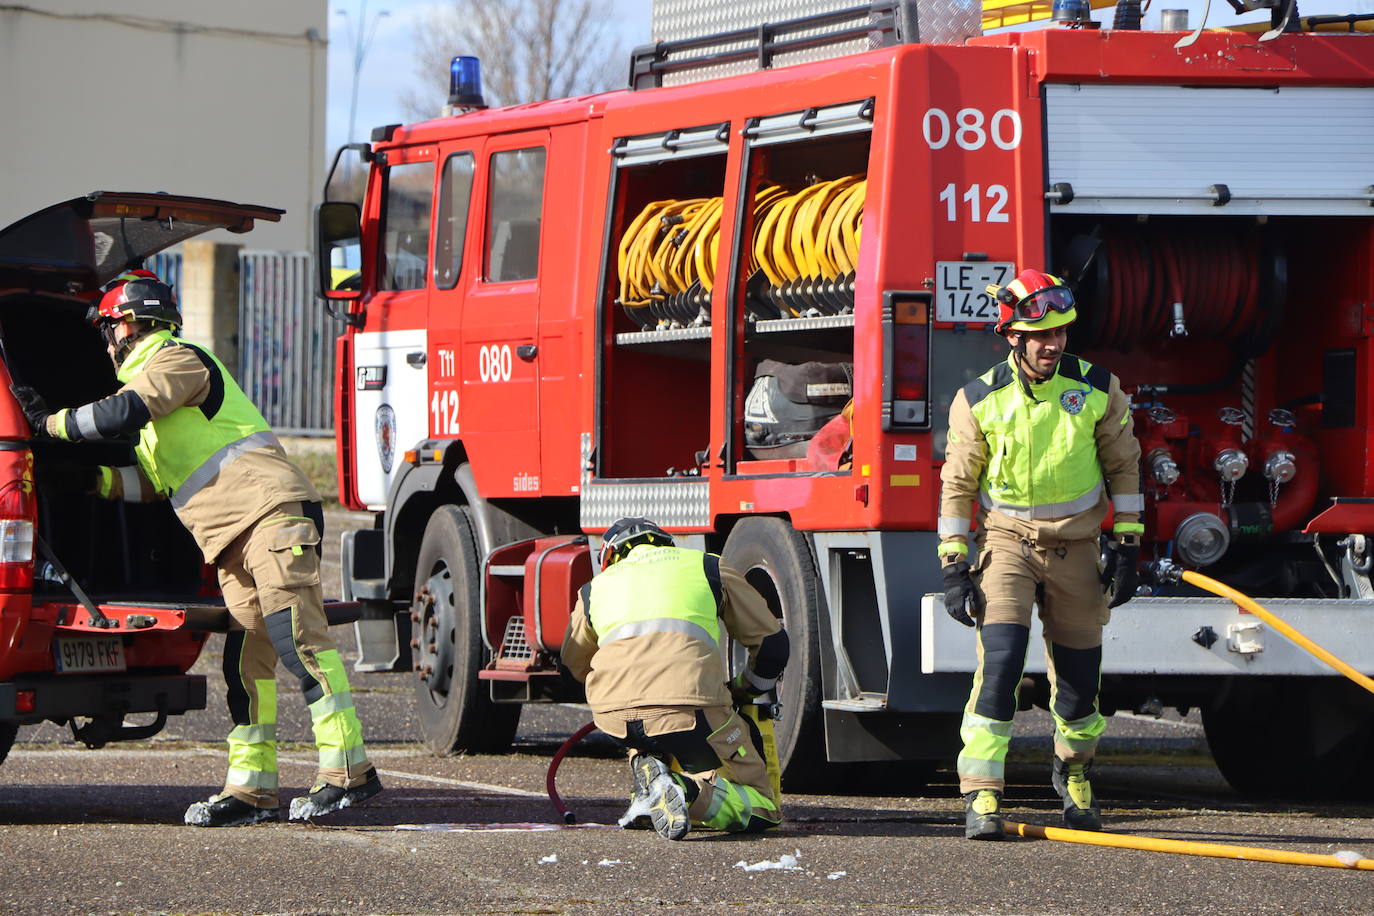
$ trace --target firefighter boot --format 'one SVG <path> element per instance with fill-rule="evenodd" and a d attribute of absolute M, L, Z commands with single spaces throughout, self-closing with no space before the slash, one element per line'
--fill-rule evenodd
<path fill-rule="evenodd" d="M 361 802 L 374 796 L 383 790 L 375 768 L 370 768 L 367 772 L 363 783 L 350 789 L 325 783 L 315 785 L 308 795 L 294 798 L 291 803 L 289 813 L 289 820 L 304 820 L 324 815 Z"/>
<path fill-rule="evenodd" d="M 633 825 L 640 815 L 647 814 L 655 830 L 667 840 L 681 840 L 690 830 L 688 811 L 690 803 L 683 785 L 660 759 L 648 754 L 638 754 L 631 760 L 635 787 L 631 805 L 624 822 Z"/>
<path fill-rule="evenodd" d="M 966 824 L 965 829 L 966 838 L 980 840 L 1000 840 L 1003 836 L 1003 822 L 1000 805 L 1001 801 L 1001 793 L 990 789 L 982 789 L 965 795 Z"/>
<path fill-rule="evenodd" d="M 1052 774 L 1052 785 L 1063 801 L 1063 815 L 1065 826 L 1070 829 L 1090 831 L 1101 831 L 1100 809 L 1096 804 L 1088 773 L 1091 763 L 1068 763 L 1055 756 Z"/>
<path fill-rule="evenodd" d="M 224 794 L 213 796 L 206 801 L 195 802 L 189 806 L 184 816 L 184 824 L 203 827 L 220 827 L 243 826 L 266 822 L 274 822 L 280 820 L 280 809 L 275 807 L 269 808 L 260 808 L 247 803 L 232 795 Z"/>

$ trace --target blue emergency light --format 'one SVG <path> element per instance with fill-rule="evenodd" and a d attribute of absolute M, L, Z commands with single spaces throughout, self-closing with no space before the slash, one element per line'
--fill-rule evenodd
<path fill-rule="evenodd" d="M 454 108 L 479 109 L 486 108 L 482 94 L 480 67 L 480 59 L 474 56 L 456 56 L 451 60 L 450 77 L 450 91 L 447 103 Z"/>

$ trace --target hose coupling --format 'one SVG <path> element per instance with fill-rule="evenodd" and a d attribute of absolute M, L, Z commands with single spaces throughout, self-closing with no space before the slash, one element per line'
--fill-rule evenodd
<path fill-rule="evenodd" d="M 1176 584 L 1181 581 L 1183 570 L 1181 566 L 1166 558 L 1162 558 L 1145 565 L 1145 572 L 1158 585 L 1169 585 Z"/>
<path fill-rule="evenodd" d="M 1151 473 L 1155 480 L 1166 486 L 1171 485 L 1177 481 L 1181 475 L 1179 466 L 1169 453 L 1161 448 L 1152 453 L 1149 459 Z"/>

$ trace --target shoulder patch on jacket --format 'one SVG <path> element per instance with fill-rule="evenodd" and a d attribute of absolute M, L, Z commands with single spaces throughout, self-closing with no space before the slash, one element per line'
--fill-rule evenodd
<path fill-rule="evenodd" d="M 1105 393 L 1109 391 L 1111 375 L 1110 371 L 1101 366 L 1097 366 L 1066 352 L 1060 361 L 1059 374 L 1074 381 L 1085 382 L 1095 389 Z"/>
<path fill-rule="evenodd" d="M 995 391 L 999 390 L 1012 383 L 1013 379 L 1010 365 L 1006 362 L 1002 362 L 980 377 L 966 384 L 963 389 L 970 408 L 975 405 Z"/>

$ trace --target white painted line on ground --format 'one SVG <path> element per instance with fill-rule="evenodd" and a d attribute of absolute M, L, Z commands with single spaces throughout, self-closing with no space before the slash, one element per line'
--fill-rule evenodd
<path fill-rule="evenodd" d="M 547 793 L 472 781 L 468 781 L 379 768 L 377 773 L 391 778 L 425 782 L 511 796 L 545 798 Z M 137 758 L 166 758 L 170 754 L 187 751 L 202 756 L 224 757 L 224 751 L 203 748 L 188 748 L 171 750 L 100 749 L 99 754 L 108 757 Z M 90 749 L 65 748 L 57 750 L 16 750 L 11 753 L 11 757 L 71 757 L 94 754 Z M 303 758 L 290 755 L 279 755 L 278 761 L 313 767 L 318 766 L 314 758 Z"/>
<path fill-rule="evenodd" d="M 424 782 L 457 787 L 498 794 L 515 796 L 545 798 L 547 793 L 526 790 L 478 782 L 453 779 L 379 768 L 377 770 L 380 775 L 392 778 Z M 317 761 L 313 759 L 279 755 L 278 760 L 313 767 L 317 765 Z"/>

